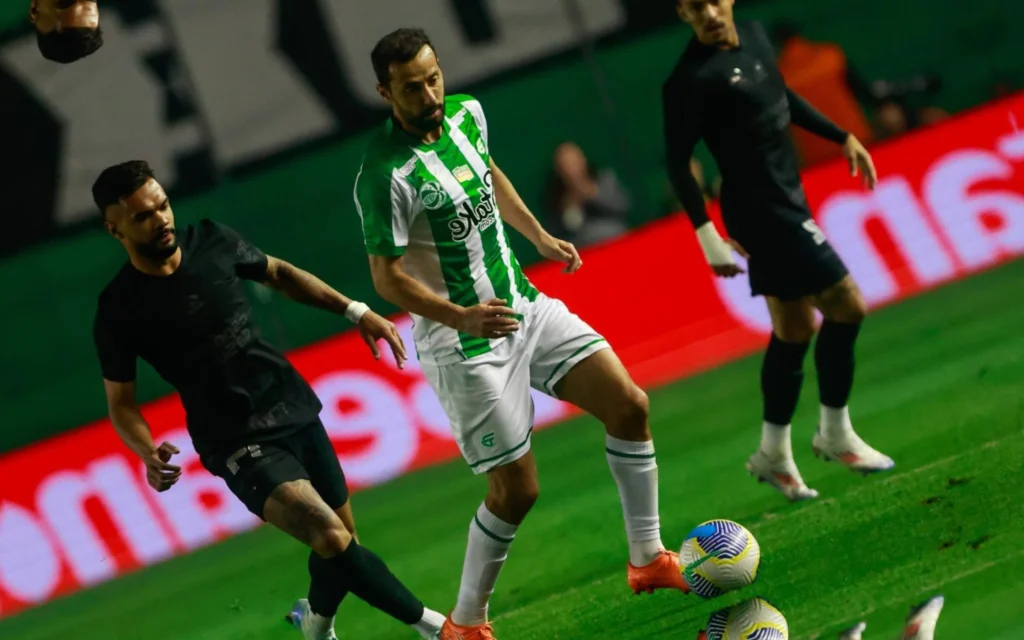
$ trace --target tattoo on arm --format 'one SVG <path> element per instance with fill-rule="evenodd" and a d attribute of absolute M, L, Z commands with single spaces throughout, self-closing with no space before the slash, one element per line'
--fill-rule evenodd
<path fill-rule="evenodd" d="M 312 274 L 282 260 L 270 257 L 268 261 L 268 270 L 266 284 L 291 299 L 301 303 L 343 315 L 351 300 L 340 293 Z"/>

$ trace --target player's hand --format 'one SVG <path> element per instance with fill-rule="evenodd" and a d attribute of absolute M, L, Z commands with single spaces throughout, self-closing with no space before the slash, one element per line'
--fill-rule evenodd
<path fill-rule="evenodd" d="M 519 330 L 519 324 L 515 310 L 506 306 L 507 300 L 493 299 L 464 309 L 456 327 L 458 331 L 477 337 L 492 339 L 501 338 Z"/>
<path fill-rule="evenodd" d="M 743 268 L 737 264 L 732 255 L 732 249 L 745 258 L 750 257 L 740 244 L 733 239 L 725 240 L 720 236 L 713 223 L 709 221 L 697 229 L 697 238 L 702 251 L 713 272 L 720 277 L 732 278 L 744 272 Z"/>
<path fill-rule="evenodd" d="M 745 273 L 744 269 L 736 263 L 728 263 L 730 264 L 710 265 L 713 272 L 720 277 L 731 278 L 741 274 Z"/>
<path fill-rule="evenodd" d="M 377 344 L 378 340 L 385 340 L 391 348 L 399 369 L 404 369 L 404 363 L 408 358 L 403 341 L 397 329 L 393 323 L 372 311 L 367 311 L 360 319 L 358 324 L 360 335 L 369 347 L 375 359 L 380 360 L 380 351 Z"/>
<path fill-rule="evenodd" d="M 558 239 L 545 232 L 538 240 L 535 246 L 540 254 L 544 257 L 550 260 L 567 263 L 567 266 L 563 269 L 563 273 L 573 274 L 582 267 L 582 261 L 576 249 L 573 244 L 563 240 Z"/>
<path fill-rule="evenodd" d="M 741 274 L 745 273 L 744 269 L 733 261 L 730 256 L 730 262 L 722 264 L 712 264 L 710 265 L 714 273 L 718 276 L 727 278 L 731 278 Z M 723 241 L 727 244 L 745 259 L 749 259 L 749 255 L 746 251 L 736 240 L 730 238 Z"/>
<path fill-rule="evenodd" d="M 176 454 L 180 453 L 179 449 L 169 442 L 164 442 L 155 450 L 151 456 L 143 460 L 146 467 L 147 481 L 152 488 L 158 492 L 162 492 L 172 487 L 180 478 L 182 472 L 181 467 L 169 464 L 171 457 Z"/>
<path fill-rule="evenodd" d="M 877 183 L 877 172 L 870 154 L 857 138 L 850 134 L 844 144 L 844 154 L 847 159 L 849 164 L 851 177 L 857 177 L 859 172 L 862 176 L 862 181 L 870 190 L 874 189 Z"/>

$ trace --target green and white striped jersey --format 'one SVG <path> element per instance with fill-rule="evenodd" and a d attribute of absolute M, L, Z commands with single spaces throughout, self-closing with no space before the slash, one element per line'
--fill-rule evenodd
<path fill-rule="evenodd" d="M 372 255 L 404 258 L 404 271 L 439 296 L 465 308 L 493 298 L 505 299 L 517 312 L 539 294 L 524 274 L 512 251 L 498 210 L 492 180 L 486 119 L 481 104 L 468 95 L 447 96 L 442 136 L 431 145 L 412 137 L 390 119 L 367 149 L 355 184 L 354 197 L 361 220 L 367 251 Z M 470 336 L 429 319 L 413 316 L 416 347 L 421 361 L 442 365 L 486 353 L 502 341 Z"/>

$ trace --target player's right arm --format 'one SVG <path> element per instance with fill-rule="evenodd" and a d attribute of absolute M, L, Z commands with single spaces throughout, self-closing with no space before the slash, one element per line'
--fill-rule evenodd
<path fill-rule="evenodd" d="M 136 356 L 125 344 L 116 331 L 104 317 L 102 310 L 98 312 L 94 327 L 94 339 L 101 365 L 109 417 L 120 439 L 130 449 L 146 464 L 147 480 L 152 488 L 161 492 L 167 490 L 177 482 L 181 474 L 181 467 L 169 464 L 170 458 L 179 451 L 173 444 L 166 442 L 157 447 L 154 443 L 149 425 L 142 414 L 136 399 Z"/>
<path fill-rule="evenodd" d="M 469 335 L 491 339 L 503 337 L 519 329 L 519 322 L 513 317 L 516 311 L 506 306 L 507 300 L 494 299 L 471 307 L 462 307 L 438 296 L 421 283 L 404 272 L 402 265 L 402 257 L 391 257 L 370 254 L 369 258 L 372 277 L 376 290 L 381 297 L 406 311 L 438 322 Z"/>
<path fill-rule="evenodd" d="M 494 299 L 471 307 L 463 307 L 443 298 L 406 273 L 403 268 L 403 260 L 415 211 L 414 196 L 408 186 L 391 175 L 369 172 L 363 169 L 357 177 L 354 198 L 361 218 L 365 244 L 369 257 L 371 273 L 376 291 L 381 297 L 408 312 L 440 323 L 472 336 L 490 338 L 497 338 L 518 330 L 518 321 L 513 318 L 515 311 L 506 306 L 507 301 Z"/>
<path fill-rule="evenodd" d="M 707 213 L 703 193 L 692 172 L 690 162 L 696 145 L 700 138 L 701 109 L 699 96 L 695 96 L 674 76 L 663 88 L 663 105 L 664 129 L 669 177 L 677 196 L 693 225 L 706 260 L 717 275 L 731 277 L 743 272 L 733 259 L 730 245 L 722 239 Z"/>

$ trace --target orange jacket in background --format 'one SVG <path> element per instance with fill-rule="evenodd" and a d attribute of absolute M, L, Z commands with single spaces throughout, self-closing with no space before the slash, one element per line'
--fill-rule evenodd
<path fill-rule="evenodd" d="M 873 138 L 873 132 L 847 81 L 847 60 L 844 52 L 838 45 L 827 43 L 815 43 L 799 37 L 793 37 L 783 48 L 778 59 L 778 66 L 788 86 L 834 122 L 866 144 Z M 793 131 L 795 143 L 801 159 L 805 165 L 813 165 L 840 155 L 841 147 L 794 126 Z"/>

